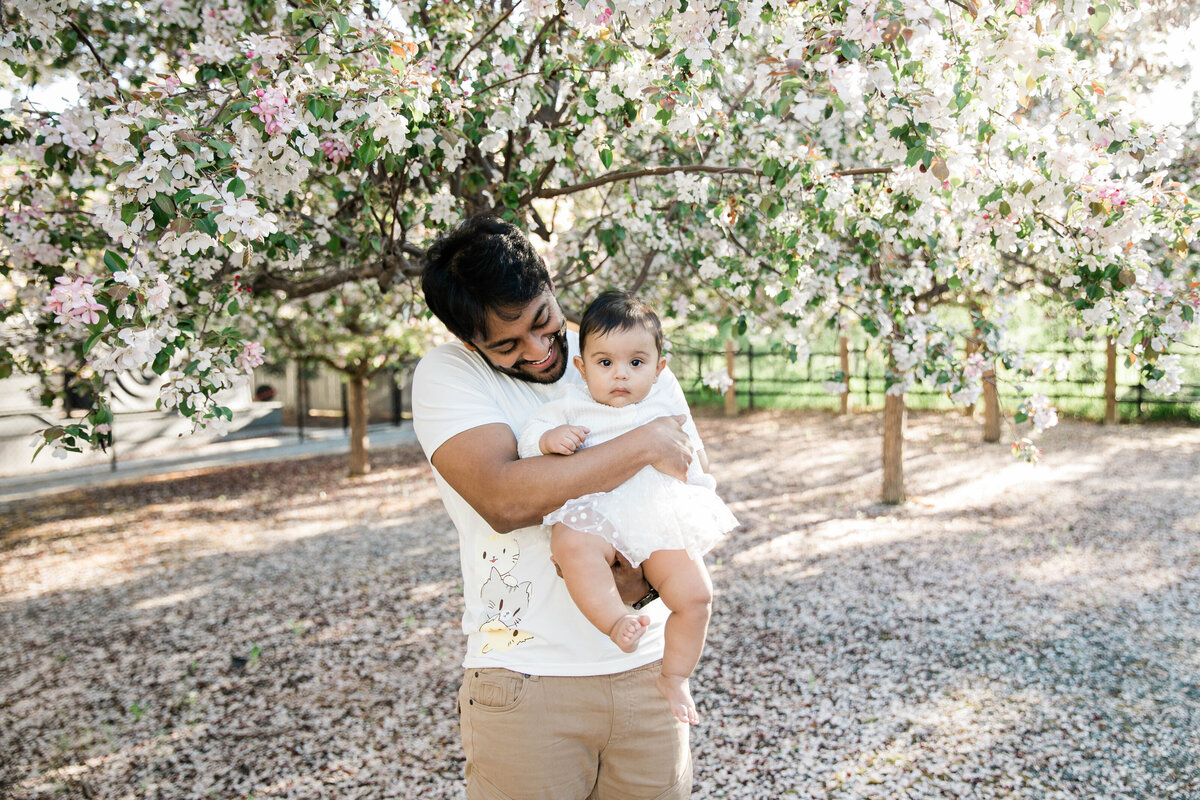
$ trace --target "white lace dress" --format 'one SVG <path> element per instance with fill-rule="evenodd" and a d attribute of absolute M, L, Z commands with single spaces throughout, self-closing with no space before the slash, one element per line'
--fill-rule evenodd
<path fill-rule="evenodd" d="M 569 501 L 542 519 L 546 526 L 561 522 L 574 529 L 603 537 L 636 566 L 657 550 L 686 550 L 694 559 L 704 554 L 739 522 L 715 492 L 715 480 L 701 469 L 697 459 L 692 459 L 686 484 L 648 466 L 612 491 L 587 494 Z M 672 381 L 668 389 L 661 380 L 641 402 L 618 408 L 596 403 L 581 384 L 568 386 L 562 396 L 542 406 L 523 428 L 518 442 L 521 457 L 540 456 L 539 441 L 543 432 L 563 424 L 586 426 L 590 431 L 583 447 L 602 443 L 659 417 L 686 414 L 688 418 L 685 429 L 697 450 L 703 447 L 678 384 Z"/>

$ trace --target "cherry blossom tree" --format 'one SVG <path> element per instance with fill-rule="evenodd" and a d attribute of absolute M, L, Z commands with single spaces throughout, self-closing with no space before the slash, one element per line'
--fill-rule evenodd
<path fill-rule="evenodd" d="M 1118 40 L 1154 12 L 1101 3 L 823 1 L 547 2 L 349 4 L 260 0 L 106 2 L 9 0 L 0 45 L 17 101 L 0 119 L 4 152 L 0 369 L 46 376 L 68 370 L 97 385 L 119 369 L 149 367 L 169 377 L 162 398 L 203 426 L 220 425 L 230 414 L 211 398 L 239 370 L 261 358 L 249 312 L 359 284 L 411 293 L 425 247 L 435 233 L 468 213 L 494 212 L 519 221 L 538 239 L 569 304 L 609 283 L 637 289 L 677 318 L 719 320 L 730 333 L 771 332 L 802 354 L 815 327 L 850 318 L 885 346 L 889 363 L 888 420 L 902 420 L 904 391 L 920 381 L 937 385 L 965 404 L 979 396 L 984 372 L 962 349 L 963 332 L 937 313 L 936 300 L 988 296 L 970 334 L 1018 375 L 1025 367 L 1006 323 L 1008 311 L 1033 293 L 1050 298 L 1096 335 L 1115 335 L 1165 392 L 1179 381 L 1165 349 L 1194 319 L 1197 215 L 1188 177 L 1171 171 L 1184 145 L 1179 131 L 1142 123 L 1124 97 L 1114 63 L 1143 82 L 1155 79 Z M 56 449 L 103 445 L 111 415 L 102 399 L 87 420 L 45 431 Z M 65 74 L 78 80 L 78 100 L 59 112 L 24 101 L 24 89 Z M 1019 415 L 1041 425 L 1053 420 L 1044 398 L 1030 397 Z M 886 467 L 902 475 L 895 445 Z M 902 481 L 884 496 L 902 499 Z"/>
<path fill-rule="evenodd" d="M 267 344 L 272 353 L 300 361 L 317 361 L 338 373 L 346 383 L 350 445 L 348 471 L 352 477 L 370 472 L 367 429 L 369 420 L 368 390 L 373 377 L 424 352 L 435 334 L 435 328 L 419 317 L 415 300 L 398 286 L 385 293 L 373 281 L 345 284 L 337 289 L 276 304 L 262 303 L 255 315 L 258 329 L 267 333 Z"/>

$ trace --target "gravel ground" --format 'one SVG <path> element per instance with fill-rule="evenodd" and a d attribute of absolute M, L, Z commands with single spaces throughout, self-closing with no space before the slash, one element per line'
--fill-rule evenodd
<path fill-rule="evenodd" d="M 708 650 L 693 682 L 703 720 L 693 733 L 698 798 L 1118 798 L 1198 800 L 1200 788 L 1200 428 L 1062 424 L 1042 438 L 1047 457 L 1036 469 L 1013 460 L 1005 447 L 979 445 L 977 426 L 956 415 L 911 416 L 907 454 L 910 501 L 900 508 L 878 505 L 880 416 L 758 413 L 736 419 L 700 418 L 723 496 L 745 524 L 709 557 L 717 595 Z M 456 541 L 419 450 L 405 448 L 376 454 L 376 471 L 366 479 L 345 480 L 341 458 L 326 458 L 181 475 L 9 506 L 0 516 L 0 798 L 459 798 L 462 763 L 453 704 L 461 648 Z"/>

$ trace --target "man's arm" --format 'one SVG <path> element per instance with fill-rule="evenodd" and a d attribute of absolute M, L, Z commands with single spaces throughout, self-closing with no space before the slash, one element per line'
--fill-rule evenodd
<path fill-rule="evenodd" d="M 540 523 L 543 516 L 573 498 L 592 492 L 613 490 L 647 465 L 684 480 L 691 457 L 691 444 L 683 429 L 680 417 L 662 417 L 604 443 L 584 449 L 569 456 L 547 456 L 519 459 L 515 435 L 507 425 L 496 423 L 475 427 L 451 437 L 432 454 L 431 462 L 445 481 L 497 531 L 502 533 Z"/>

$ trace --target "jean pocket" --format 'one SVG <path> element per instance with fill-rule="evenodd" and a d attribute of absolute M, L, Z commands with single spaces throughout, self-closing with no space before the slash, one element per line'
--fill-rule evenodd
<path fill-rule="evenodd" d="M 527 679 L 524 675 L 501 669 L 480 669 L 468 671 L 467 697 L 469 705 L 482 711 L 492 712 L 505 711 L 517 707 L 525 694 Z"/>

